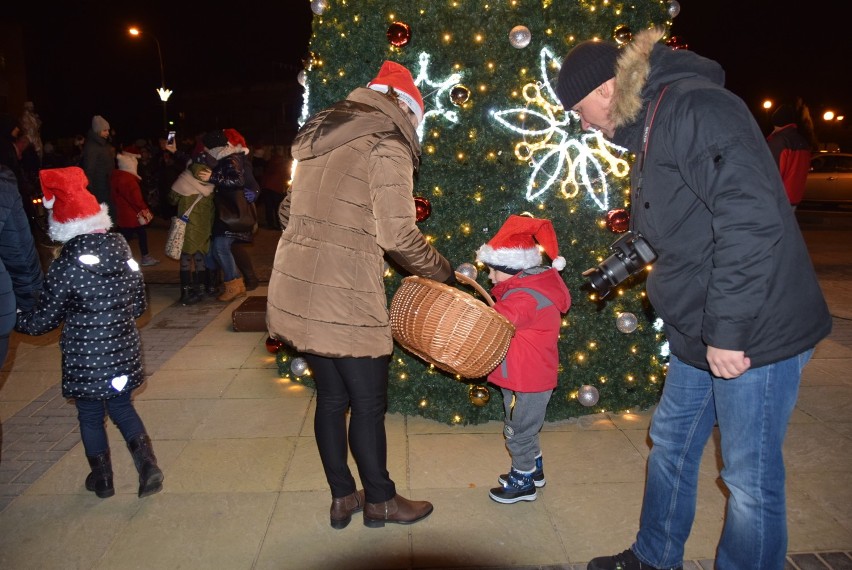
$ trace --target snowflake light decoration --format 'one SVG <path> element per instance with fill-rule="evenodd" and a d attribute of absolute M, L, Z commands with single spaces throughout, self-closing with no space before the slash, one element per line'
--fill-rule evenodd
<path fill-rule="evenodd" d="M 619 156 L 626 150 L 607 141 L 600 132 L 584 133 L 577 138 L 569 135 L 566 129 L 580 118 L 573 112 L 564 112 L 548 79 L 547 68 L 551 66 L 559 67 L 559 63 L 548 48 L 543 48 L 540 53 L 540 69 L 542 80 L 525 85 L 521 90 L 526 107 L 495 111 L 491 114 L 499 124 L 523 136 L 523 140 L 515 145 L 515 155 L 519 160 L 528 161 L 532 169 L 526 191 L 526 200 L 533 201 L 558 183 L 562 196 L 573 199 L 583 188 L 602 211 L 609 211 L 609 187 L 606 176 L 625 177 L 629 172 L 629 164 Z"/>
<path fill-rule="evenodd" d="M 419 56 L 419 71 L 413 82 L 423 94 L 424 102 L 429 97 L 433 97 L 433 102 L 429 107 L 417 129 L 418 138 L 422 141 L 425 125 L 429 118 L 443 118 L 454 123 L 458 122 L 458 114 L 455 110 L 444 107 L 445 94 L 462 79 L 462 73 L 453 73 L 445 78 L 434 81 L 430 78 L 428 69 L 431 56 L 423 51 Z M 423 88 L 425 84 L 431 91 Z"/>

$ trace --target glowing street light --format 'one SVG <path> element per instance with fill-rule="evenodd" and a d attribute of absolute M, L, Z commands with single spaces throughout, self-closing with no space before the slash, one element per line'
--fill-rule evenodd
<path fill-rule="evenodd" d="M 773 100 L 767 99 L 762 102 L 762 108 L 768 112 L 773 106 L 774 104 Z"/>
<path fill-rule="evenodd" d="M 149 34 L 156 44 L 160 68 L 161 84 L 160 88 L 155 90 L 163 104 L 163 126 L 165 130 L 168 124 L 167 117 L 167 102 L 173 91 L 165 88 L 164 67 L 160 43 L 156 36 Z M 140 29 L 135 26 L 128 28 L 128 33 L 133 37 L 139 37 L 143 34 Z"/>

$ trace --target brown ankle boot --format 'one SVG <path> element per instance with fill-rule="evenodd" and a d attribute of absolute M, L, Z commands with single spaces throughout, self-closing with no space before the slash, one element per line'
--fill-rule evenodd
<path fill-rule="evenodd" d="M 413 524 L 427 517 L 433 510 L 433 505 L 426 501 L 411 501 L 397 494 L 394 498 L 382 503 L 366 503 L 363 517 L 365 526 L 372 528 L 384 527 L 385 523 Z"/>
<path fill-rule="evenodd" d="M 365 499 L 363 489 L 341 498 L 333 498 L 330 510 L 330 519 L 331 527 L 335 529 L 343 529 L 350 523 L 352 514 L 363 510 Z"/>
<path fill-rule="evenodd" d="M 228 302 L 238 297 L 246 295 L 246 290 L 243 279 L 240 277 L 233 280 L 224 282 L 225 291 L 218 297 L 218 300 Z"/>

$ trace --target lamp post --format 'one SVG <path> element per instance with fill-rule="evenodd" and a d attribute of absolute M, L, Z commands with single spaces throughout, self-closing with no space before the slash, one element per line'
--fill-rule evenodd
<path fill-rule="evenodd" d="M 149 34 L 156 44 L 160 69 L 161 83 L 161 87 L 155 90 L 163 104 L 163 127 L 165 131 L 168 127 L 167 112 L 167 102 L 173 91 L 165 88 L 163 56 L 160 43 L 156 36 Z M 139 28 L 135 27 L 128 28 L 128 33 L 134 37 L 139 37 L 142 33 Z"/>

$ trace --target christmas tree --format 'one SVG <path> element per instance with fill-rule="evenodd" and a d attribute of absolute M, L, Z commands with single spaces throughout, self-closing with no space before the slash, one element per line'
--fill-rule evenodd
<path fill-rule="evenodd" d="M 582 131 L 577 116 L 562 110 L 554 91 L 562 57 L 577 43 L 591 38 L 629 44 L 633 32 L 655 26 L 669 27 L 679 8 L 677 1 L 639 0 L 629 3 L 596 0 L 312 0 L 313 32 L 306 68 L 304 118 L 347 96 L 352 89 L 366 85 L 386 59 L 410 68 L 428 109 L 419 131 L 424 156 L 414 190 L 420 230 L 455 267 L 475 263 L 475 251 L 492 237 L 511 213 L 552 219 L 567 266 L 561 273 L 573 297 L 573 307 L 564 318 L 559 342 L 560 364 L 559 384 L 549 404 L 547 419 L 551 421 L 597 412 L 647 408 L 658 400 L 667 354 L 661 327 L 646 300 L 642 274 L 627 279 L 603 299 L 587 286 L 583 273 L 611 256 L 610 246 L 627 228 L 629 217 L 629 169 L 633 157 L 598 134 Z M 397 346 L 390 362 L 389 412 L 424 416 L 441 422 L 465 424 L 503 418 L 502 397 L 482 379 L 462 379 L 428 364 Z M 276 357 L 282 376 L 311 385 L 309 372 L 299 355 L 283 348 Z M 389 268 L 385 278 L 390 300 L 402 277 Z M 479 265 L 477 281 L 488 291 L 487 269 Z"/>

